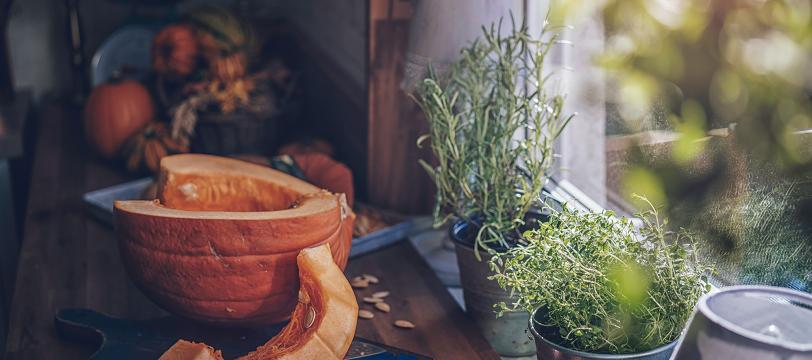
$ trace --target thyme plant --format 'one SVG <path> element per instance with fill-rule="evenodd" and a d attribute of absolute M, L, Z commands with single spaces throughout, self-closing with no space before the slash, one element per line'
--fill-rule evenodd
<path fill-rule="evenodd" d="M 553 160 L 552 144 L 572 117 L 563 115 L 564 98 L 545 89 L 552 73 L 545 71 L 544 62 L 558 36 L 546 24 L 538 37 L 532 37 L 526 23 L 518 25 L 512 20 L 513 30 L 510 34 L 501 34 L 501 22 L 482 29 L 482 37 L 461 51 L 460 59 L 451 65 L 446 75 L 440 77 L 433 70 L 418 86 L 416 98 L 430 124 L 430 133 L 419 138 L 418 145 L 428 140 L 437 162 L 435 166 L 424 160 L 419 161 L 437 185 L 435 223 L 439 225 L 451 219 L 460 219 L 476 225 L 478 230 L 474 247 L 490 251 L 496 248 L 510 248 L 520 237 L 520 228 L 528 211 L 537 204 Z"/>
<path fill-rule="evenodd" d="M 504 288 L 511 289 L 517 300 L 511 304 L 499 304 L 500 311 L 523 309 L 529 311 L 540 308 L 541 318 L 535 319 L 541 327 L 557 330 L 549 339 L 581 351 L 612 353 L 632 353 L 646 351 L 671 342 L 678 338 L 700 296 L 711 289 L 706 277 L 711 269 L 700 265 L 691 235 L 681 231 L 674 233 L 664 230 L 668 220 L 661 221 L 654 207 L 639 216 L 644 223 L 637 231 L 631 220 L 616 217 L 610 210 L 600 213 L 581 213 L 565 207 L 563 211 L 552 214 L 551 220 L 526 233 L 528 246 L 510 249 L 505 257 L 491 259 L 491 266 L 497 274 L 492 277 Z"/>

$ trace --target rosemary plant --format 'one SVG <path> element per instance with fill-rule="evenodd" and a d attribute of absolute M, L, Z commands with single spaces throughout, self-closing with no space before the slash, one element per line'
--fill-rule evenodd
<path fill-rule="evenodd" d="M 483 28 L 482 37 L 461 51 L 460 59 L 451 65 L 446 75 L 441 78 L 433 71 L 419 84 L 416 99 L 426 116 L 430 126 L 430 133 L 418 138 L 418 146 L 428 139 L 437 161 L 436 167 L 423 160 L 419 161 L 437 185 L 435 223 L 439 225 L 451 219 L 460 219 L 476 225 L 478 230 L 474 247 L 489 250 L 511 248 L 521 237 L 520 228 L 528 211 L 537 204 L 553 160 L 552 144 L 572 117 L 563 115 L 564 98 L 560 95 L 548 93 L 546 89 L 551 73 L 545 71 L 544 62 L 558 36 L 545 25 L 539 36 L 534 38 L 524 22 L 519 26 L 513 21 L 513 31 L 509 34 L 500 34 L 501 22 Z"/>
<path fill-rule="evenodd" d="M 661 221 L 655 209 L 638 215 L 645 222 L 637 231 L 630 220 L 616 217 L 611 211 L 600 213 L 580 213 L 565 207 L 563 211 L 553 214 L 550 221 L 525 234 L 529 245 L 510 249 L 506 257 L 491 259 L 491 266 L 497 274 L 492 277 L 504 288 L 512 290 L 517 300 L 512 304 L 499 304 L 500 311 L 523 309 L 529 311 L 540 308 L 541 318 L 535 319 L 541 327 L 559 330 L 552 333 L 552 340 L 581 351 L 613 353 L 632 353 L 646 351 L 671 342 L 678 338 L 700 296 L 711 289 L 707 279 L 710 269 L 699 264 L 691 235 L 683 231 L 674 233 L 664 230 L 668 220 Z"/>

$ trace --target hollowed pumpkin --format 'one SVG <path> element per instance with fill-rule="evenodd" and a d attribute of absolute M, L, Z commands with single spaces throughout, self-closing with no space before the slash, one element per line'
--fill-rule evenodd
<path fill-rule="evenodd" d="M 158 199 L 154 201 L 118 201 L 115 205 L 116 229 L 123 261 L 135 283 L 155 302 L 175 314 L 205 322 L 238 325 L 278 323 L 287 319 L 296 303 L 299 284 L 295 265 L 296 255 L 301 249 L 329 243 L 335 263 L 342 268 L 346 265 L 350 248 L 354 216 L 342 194 L 333 194 L 293 177 L 269 168 L 237 160 L 198 154 L 183 154 L 162 158 L 158 187 Z"/>

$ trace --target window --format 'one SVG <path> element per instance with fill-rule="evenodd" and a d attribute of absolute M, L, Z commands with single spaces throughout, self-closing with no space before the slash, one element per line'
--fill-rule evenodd
<path fill-rule="evenodd" d="M 644 194 L 666 208 L 674 224 L 691 229 L 701 238 L 707 259 L 716 265 L 720 284 L 766 284 L 812 291 L 812 126 L 812 105 L 810 100 L 812 53 L 808 40 L 812 35 L 810 4 L 778 1 L 745 2 L 725 8 L 714 2 L 691 1 L 607 2 L 589 4 L 566 2 L 569 10 L 582 5 L 577 16 L 570 16 L 552 64 L 561 70 L 559 88 L 566 93 L 569 109 L 579 114 L 557 144 L 560 157 L 555 185 L 592 199 L 588 202 L 632 214 L 635 208 L 628 195 L 633 192 Z M 528 23 L 540 26 L 548 13 L 548 2 L 525 1 Z"/>

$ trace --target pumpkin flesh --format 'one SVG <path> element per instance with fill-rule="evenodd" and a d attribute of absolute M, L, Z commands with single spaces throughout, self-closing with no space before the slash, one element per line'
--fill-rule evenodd
<path fill-rule="evenodd" d="M 358 307 L 353 291 L 340 268 L 334 263 L 330 255 L 329 245 L 323 245 L 318 247 L 302 250 L 297 257 L 301 287 L 298 302 L 288 325 L 278 334 L 267 343 L 257 350 L 239 359 L 246 360 L 279 359 L 301 360 L 308 359 L 343 359 L 350 346 L 356 330 Z M 312 313 L 310 319 L 308 313 Z"/>
<path fill-rule="evenodd" d="M 223 360 L 223 358 L 220 351 L 217 351 L 203 343 L 197 343 L 183 340 L 179 340 L 158 359 L 161 360 Z"/>
<path fill-rule="evenodd" d="M 163 158 L 156 201 L 116 201 L 116 226 L 123 260 L 135 283 L 157 303 L 175 314 L 202 321 L 224 324 L 246 325 L 275 323 L 286 320 L 296 303 L 296 292 L 299 286 L 295 263 L 297 252 L 303 248 L 329 243 L 336 263 L 343 268 L 348 258 L 354 217 L 342 195 L 335 195 L 275 170 L 240 161 L 212 156 L 185 154 Z"/>

